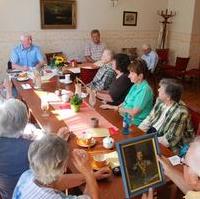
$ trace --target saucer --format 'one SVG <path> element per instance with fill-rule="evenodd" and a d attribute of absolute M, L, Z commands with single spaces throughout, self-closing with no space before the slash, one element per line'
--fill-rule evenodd
<path fill-rule="evenodd" d="M 92 147 L 96 144 L 96 140 L 93 138 L 92 137 L 91 142 L 90 144 L 86 144 L 83 142 L 81 141 L 83 140 L 77 139 L 76 142 L 78 146 L 79 144 L 79 146 L 87 148 L 88 147 Z"/>
<path fill-rule="evenodd" d="M 59 81 L 60 83 L 69 84 L 73 82 L 71 80 L 67 81 L 64 79 L 60 79 Z"/>

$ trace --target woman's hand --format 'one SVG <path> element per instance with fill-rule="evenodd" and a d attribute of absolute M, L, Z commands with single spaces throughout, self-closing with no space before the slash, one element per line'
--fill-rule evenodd
<path fill-rule="evenodd" d="M 159 162 L 160 162 L 163 167 L 165 175 L 168 176 L 169 172 L 174 169 L 173 168 L 173 167 L 169 160 L 165 157 L 163 156 L 158 156 L 157 154 L 157 158 Z"/>
<path fill-rule="evenodd" d="M 110 178 L 108 177 L 112 176 L 112 172 L 110 168 L 106 167 L 104 167 L 94 173 L 96 178 L 96 180 L 100 180 L 106 178 Z"/>
<path fill-rule="evenodd" d="M 146 193 L 143 194 L 141 199 L 153 199 L 153 189 L 151 187 L 148 192 L 148 194 Z"/>
<path fill-rule="evenodd" d="M 117 111 L 118 107 L 117 106 L 107 105 L 109 104 L 104 104 L 99 107 L 105 110 L 106 109 L 111 109 L 115 110 L 116 109 Z"/>
<path fill-rule="evenodd" d="M 74 166 L 78 169 L 77 170 L 85 176 L 92 171 L 91 166 L 90 168 L 88 153 L 85 151 L 81 149 L 74 149 L 72 152 L 72 158 Z"/>

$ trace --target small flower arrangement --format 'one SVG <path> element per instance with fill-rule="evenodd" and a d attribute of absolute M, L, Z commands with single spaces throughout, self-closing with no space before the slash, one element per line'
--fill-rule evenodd
<path fill-rule="evenodd" d="M 82 98 L 77 95 L 79 94 L 74 94 L 76 95 L 73 95 L 70 101 L 71 108 L 74 112 L 78 112 L 80 109 L 80 107 L 82 103 Z"/>
<path fill-rule="evenodd" d="M 53 67 L 57 66 L 55 67 L 60 67 L 64 66 L 64 65 L 67 61 L 66 57 L 63 55 L 54 55 L 51 61 L 51 66 Z"/>
<path fill-rule="evenodd" d="M 82 103 L 82 98 L 77 95 L 79 94 L 74 94 L 76 95 L 73 95 L 70 101 L 70 104 L 73 105 L 81 105 Z"/>

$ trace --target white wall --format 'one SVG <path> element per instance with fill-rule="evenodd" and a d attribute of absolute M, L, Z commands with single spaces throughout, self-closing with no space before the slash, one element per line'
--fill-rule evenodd
<path fill-rule="evenodd" d="M 77 0 L 77 29 L 73 30 L 40 30 L 40 7 L 39 0 L 0 0 L 0 11 L 1 15 L 0 20 L 0 60 L 3 62 L 1 66 L 3 72 L 5 69 L 5 64 L 9 57 L 10 51 L 18 42 L 19 37 L 22 32 L 32 32 L 34 42 L 40 45 L 44 52 L 64 51 L 69 57 L 81 58 L 83 55 L 84 42 L 89 38 L 89 31 L 94 28 L 99 28 L 102 34 L 102 38 L 112 50 L 119 51 L 123 47 L 140 47 L 142 43 L 147 42 L 155 46 L 156 44 L 159 28 L 159 18 L 156 13 L 158 10 L 167 8 L 167 4 L 168 0 L 153 0 L 149 1 L 145 0 L 120 0 L 117 6 L 113 8 L 109 0 Z M 129 11 L 138 11 L 138 22 L 136 27 L 128 27 L 122 25 L 123 13 L 124 10 Z"/>
<path fill-rule="evenodd" d="M 191 59 L 189 63 L 189 69 L 191 66 L 194 58 L 193 57 L 192 58 L 190 53 L 191 41 L 193 30 L 193 20 L 194 16 L 195 2 L 199 0 L 169 0 L 168 5 L 168 9 L 176 11 L 176 16 L 172 19 L 173 23 L 169 25 L 169 39 L 170 57 L 170 61 L 174 63 L 177 56 L 184 57 L 191 57 Z"/>

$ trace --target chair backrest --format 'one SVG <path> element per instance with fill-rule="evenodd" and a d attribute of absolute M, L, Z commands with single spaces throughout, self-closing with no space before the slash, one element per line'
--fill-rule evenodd
<path fill-rule="evenodd" d="M 137 48 L 135 47 L 133 48 L 122 48 L 121 52 L 128 55 L 131 61 L 135 60 L 138 56 L 137 52 Z"/>
<path fill-rule="evenodd" d="M 163 64 L 167 64 L 169 59 L 169 49 L 156 49 L 157 55 L 158 53 L 159 61 L 162 65 Z"/>
<path fill-rule="evenodd" d="M 193 109 L 193 107 L 189 105 L 187 106 L 189 111 L 191 115 L 191 118 L 192 122 L 196 135 L 200 135 L 200 112 L 196 111 L 194 107 Z"/>
<path fill-rule="evenodd" d="M 90 83 L 92 81 L 98 70 L 98 68 L 93 68 L 81 67 L 80 72 L 80 79 L 86 84 Z"/>
<path fill-rule="evenodd" d="M 55 52 L 51 53 L 45 53 L 46 58 L 48 66 L 51 62 L 51 60 L 53 57 L 53 56 L 57 55 L 55 56 L 59 55 L 63 55 L 63 52 Z"/>
<path fill-rule="evenodd" d="M 183 57 L 178 57 L 176 58 L 176 62 L 175 66 L 176 70 L 181 71 L 185 71 L 188 65 L 190 58 L 189 57 L 185 58 Z"/>

